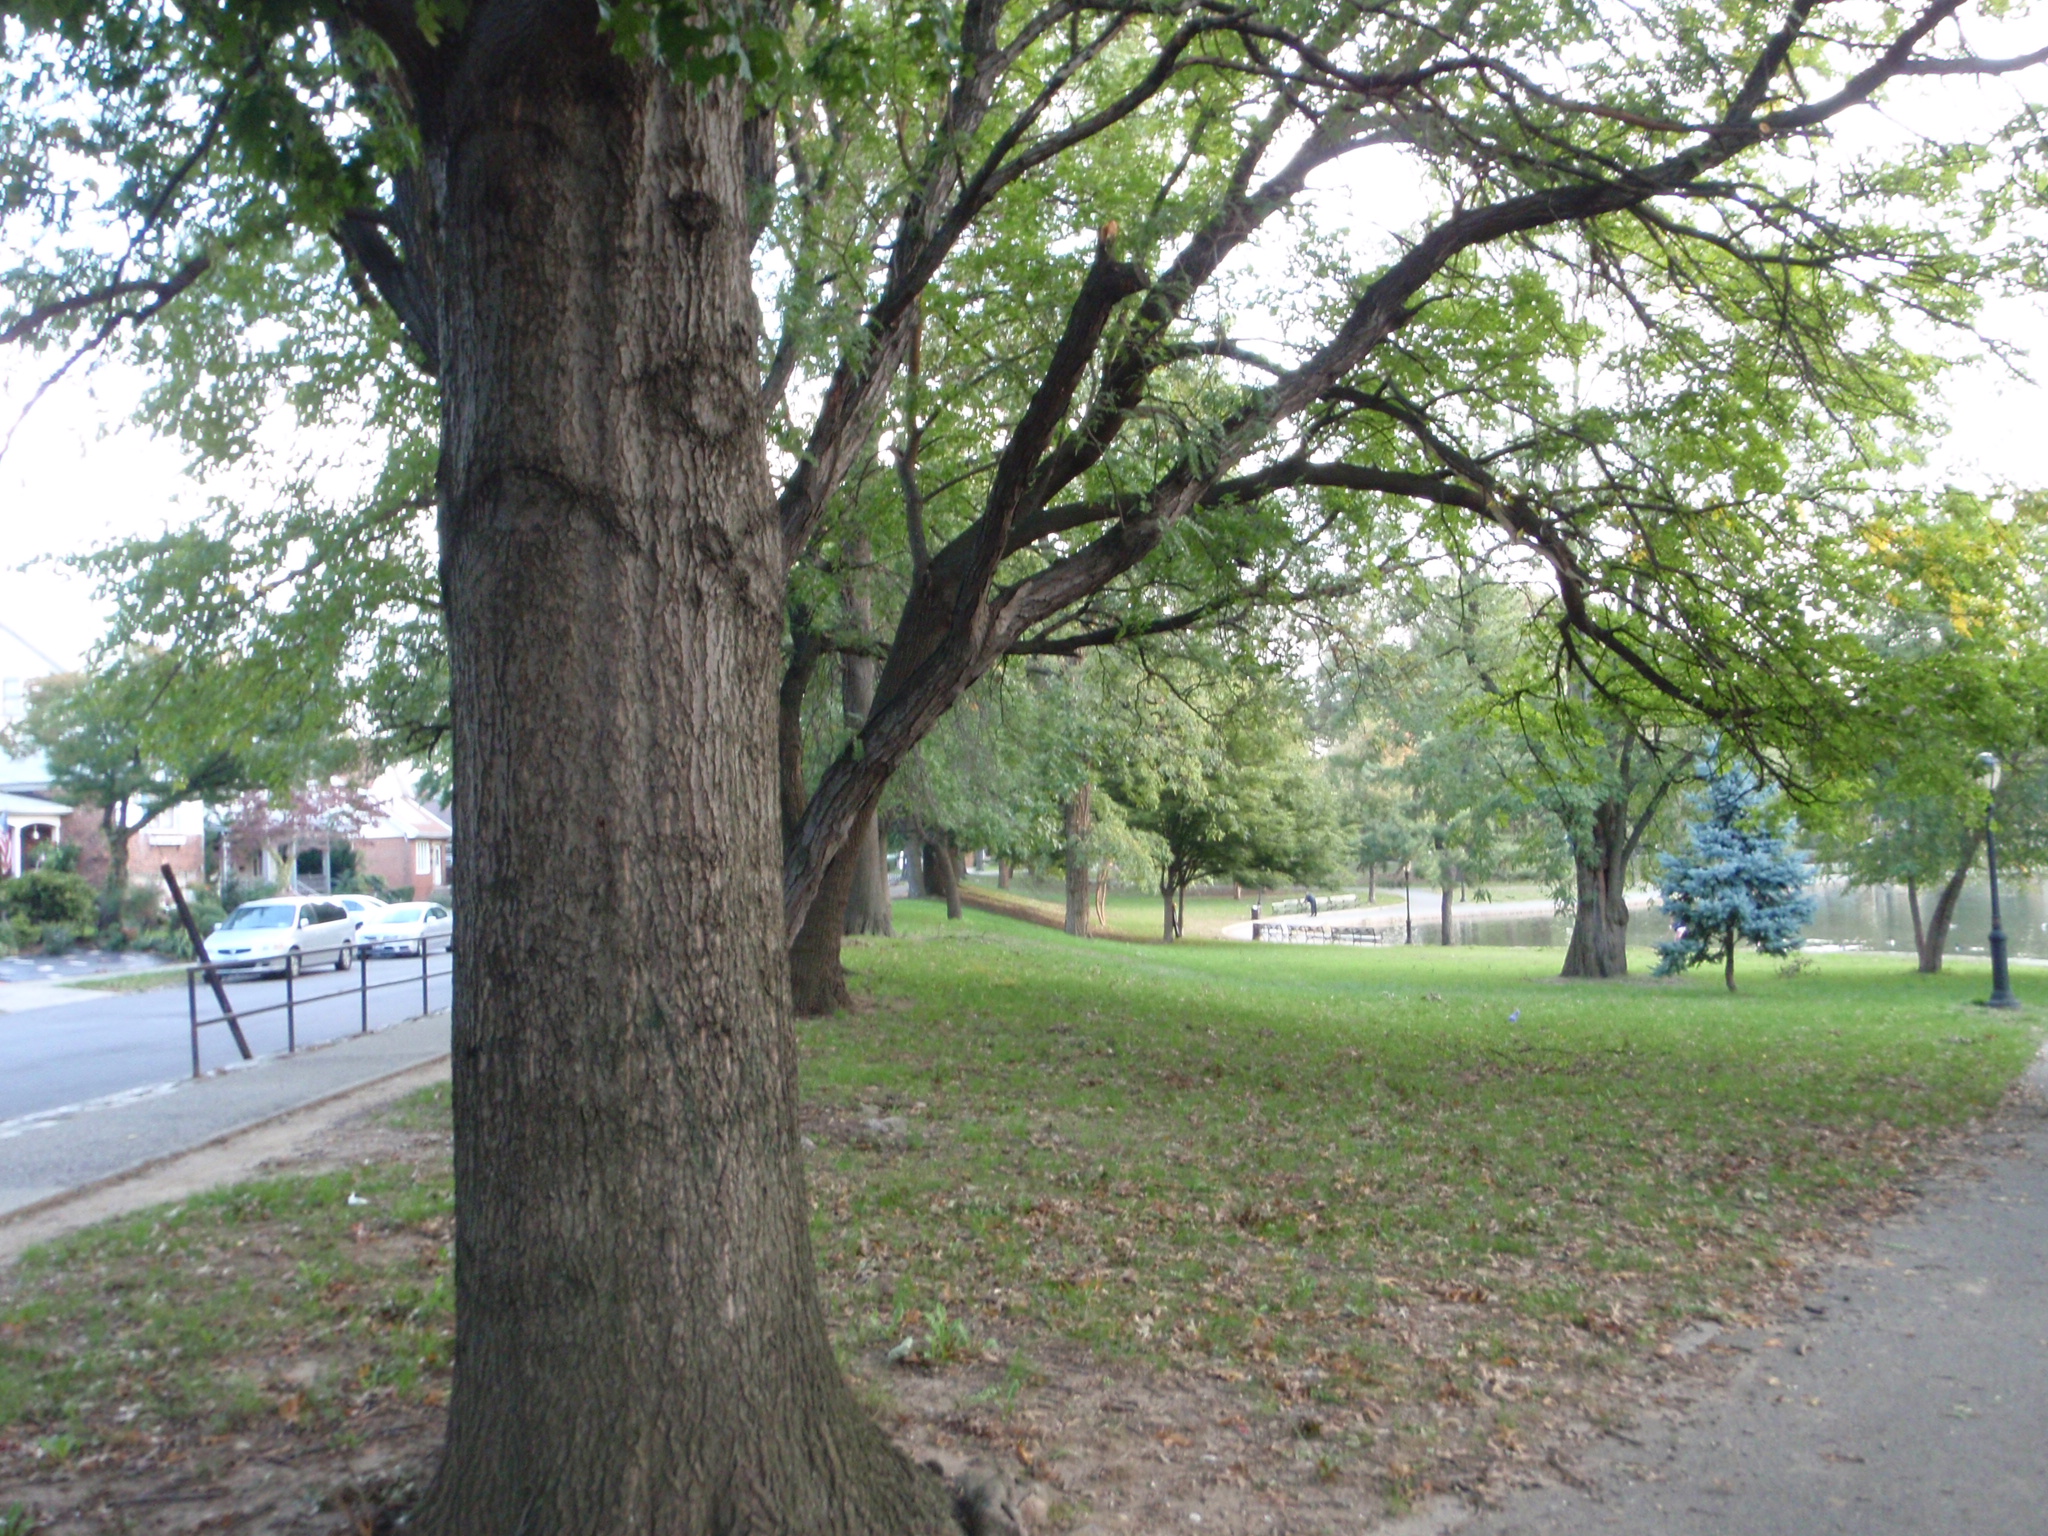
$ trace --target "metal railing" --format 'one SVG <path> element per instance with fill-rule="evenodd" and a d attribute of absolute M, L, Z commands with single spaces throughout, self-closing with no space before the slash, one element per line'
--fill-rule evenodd
<path fill-rule="evenodd" d="M 1289 924 L 1259 922 L 1252 925 L 1253 941 L 1300 943 L 1380 944 L 1386 940 L 1380 929 L 1348 926 Z"/>
<path fill-rule="evenodd" d="M 240 1021 L 280 1012 L 286 1015 L 288 1054 L 296 1051 L 297 1016 L 299 1009 L 355 996 L 359 1010 L 359 1034 L 369 1033 L 369 993 L 418 984 L 422 1014 L 431 1012 L 430 981 L 453 976 L 453 949 L 442 950 L 439 957 L 447 962 L 443 968 L 434 968 L 427 945 L 423 942 L 416 969 L 408 962 L 405 975 L 394 980 L 370 981 L 371 955 L 350 945 L 358 985 L 352 990 L 345 988 L 301 999 L 296 992 L 301 976 L 288 966 L 284 969 L 285 1001 L 253 1009 L 227 1008 L 212 1018 L 200 1018 L 197 1001 L 202 976 L 219 998 L 225 977 L 253 972 L 251 965 L 229 966 L 202 961 L 186 966 L 193 1077 L 201 1076 L 200 1029 L 214 1025 L 227 1024 L 246 1059 L 252 1055 L 241 1030 Z"/>

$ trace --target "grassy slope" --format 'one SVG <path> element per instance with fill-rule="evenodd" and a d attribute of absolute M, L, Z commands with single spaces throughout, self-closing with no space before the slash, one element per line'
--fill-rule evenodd
<path fill-rule="evenodd" d="M 875 1005 L 804 1028 L 804 1081 L 819 1255 L 829 1314 L 850 1357 L 911 1334 L 937 1357 L 993 1351 L 1020 1365 L 1076 1354 L 1225 1377 L 1269 1404 L 1317 1402 L 1392 1477 L 1512 1442 L 1518 1416 L 1579 1400 L 1579 1384 L 1635 1355 L 1677 1316 L 1750 1307 L 1821 1222 L 1861 1208 L 1911 1166 L 1927 1137 L 1992 1106 L 2035 1046 L 2033 1025 L 1969 1008 L 1980 976 L 1915 977 L 1887 958 L 1829 957 L 1790 979 L 1755 959 L 1730 998 L 1713 977 L 1658 984 L 1563 985 L 1543 952 L 1093 944 L 979 913 L 948 925 L 934 903 L 899 904 L 900 940 L 855 943 L 848 962 Z M 445 1371 L 447 1184 L 440 1164 L 271 1181 L 95 1229 L 33 1255 L 0 1303 L 0 1442 L 62 1448 L 273 1413 L 300 1424 L 340 1423 L 377 1389 L 431 1403 Z M 308 1391 L 277 1359 L 327 1355 L 333 1396 Z M 1325 1455 L 1368 1454 L 1332 1433 Z M 862 1125 L 901 1114 L 908 1134 Z M 445 1115 L 445 1096 L 410 1113 Z"/>

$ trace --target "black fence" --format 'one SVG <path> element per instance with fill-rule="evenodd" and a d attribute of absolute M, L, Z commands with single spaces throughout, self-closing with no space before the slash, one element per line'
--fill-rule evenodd
<path fill-rule="evenodd" d="M 290 967 L 284 970 L 285 1001 L 251 1009 L 230 1007 L 224 1002 L 223 978 L 251 974 L 253 968 L 199 962 L 186 967 L 193 1077 L 201 1076 L 200 1031 L 204 1026 L 227 1025 L 244 1059 L 254 1056 L 240 1025 L 244 1021 L 282 1012 L 285 1016 L 287 1053 L 295 1052 L 298 1010 L 317 1004 L 330 1005 L 354 996 L 359 1004 L 359 1033 L 369 1033 L 369 1000 L 371 992 L 418 986 L 421 1014 L 431 1012 L 430 981 L 453 976 L 452 948 L 431 956 L 423 943 L 415 964 L 411 957 L 392 957 L 378 963 L 404 972 L 389 980 L 371 981 L 373 957 L 360 950 L 352 951 L 357 984 L 352 992 L 346 988 L 305 997 L 298 996 L 299 977 Z M 215 1017 L 201 1018 L 198 1003 L 198 989 L 202 976 L 223 1007 Z"/>

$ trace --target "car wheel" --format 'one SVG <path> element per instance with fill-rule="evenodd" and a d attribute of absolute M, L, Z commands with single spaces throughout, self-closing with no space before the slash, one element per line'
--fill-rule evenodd
<path fill-rule="evenodd" d="M 344 944 L 338 952 L 334 968 L 338 972 L 344 972 L 350 969 L 353 963 L 354 955 L 354 947 L 350 944 Z"/>
<path fill-rule="evenodd" d="M 287 955 L 285 963 L 285 974 L 288 979 L 296 979 L 301 975 L 302 967 L 302 958 L 299 951 L 293 950 Z"/>

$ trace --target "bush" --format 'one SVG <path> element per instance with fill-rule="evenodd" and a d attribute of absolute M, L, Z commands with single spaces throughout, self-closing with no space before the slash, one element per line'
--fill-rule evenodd
<path fill-rule="evenodd" d="M 190 940 L 181 927 L 173 925 L 151 929 L 139 934 L 135 947 L 173 959 L 186 960 L 194 959 L 194 951 Z"/>
<path fill-rule="evenodd" d="M 279 889 L 277 885 L 259 881 L 243 881 L 231 873 L 219 898 L 222 913 L 231 912 L 245 902 L 267 898 L 276 895 Z M 199 892 L 188 892 L 188 903 L 193 906 L 195 920 L 199 919 L 197 900 Z M 202 920 L 202 931 L 205 926 Z"/>
<path fill-rule="evenodd" d="M 90 883 L 74 874 L 40 868 L 23 875 L 0 883 L 0 914 L 36 923 L 67 925 L 75 930 L 92 928 L 97 922 L 97 895 Z"/>
<path fill-rule="evenodd" d="M 14 948 L 18 950 L 34 949 L 40 942 L 40 927 L 27 917 L 18 916 L 10 919 L 0 917 L 0 927 L 6 928 L 10 934 Z"/>
<path fill-rule="evenodd" d="M 43 844 L 36 856 L 33 868 L 56 873 L 77 873 L 80 851 L 76 844 Z"/>
<path fill-rule="evenodd" d="M 210 934 L 224 921 L 228 910 L 211 888 L 199 887 L 187 892 L 187 906 L 202 936 Z M 166 913 L 165 925 L 183 937 L 183 930 L 174 913 Z"/>
<path fill-rule="evenodd" d="M 167 902 L 160 883 L 146 884 L 131 884 L 121 897 L 119 908 L 119 920 L 122 927 L 139 932 L 159 926 L 163 923 Z"/>
<path fill-rule="evenodd" d="M 42 924 L 40 936 L 43 953 L 52 956 L 61 956 L 69 953 L 76 946 L 77 932 L 70 925 L 54 922 Z"/>

